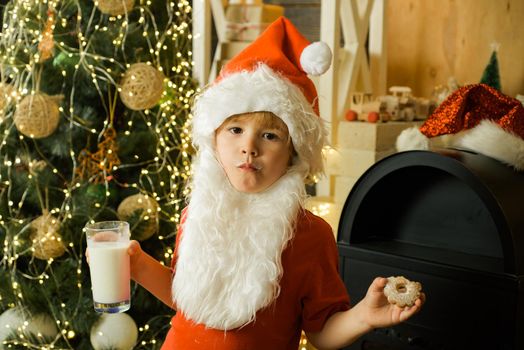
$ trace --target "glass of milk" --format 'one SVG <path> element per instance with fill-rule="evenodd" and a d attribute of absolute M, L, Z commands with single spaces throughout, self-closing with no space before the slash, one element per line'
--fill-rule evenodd
<path fill-rule="evenodd" d="M 92 288 L 94 307 L 95 311 L 103 313 L 117 313 L 127 311 L 130 307 L 130 265 L 128 251 L 130 232 L 128 223 L 123 221 L 102 221 L 104 222 L 88 223 L 85 227 L 88 251 L 89 251 L 89 264 Z"/>

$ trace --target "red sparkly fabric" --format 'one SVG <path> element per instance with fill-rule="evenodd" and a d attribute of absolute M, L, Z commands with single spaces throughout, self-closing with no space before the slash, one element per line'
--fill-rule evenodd
<path fill-rule="evenodd" d="M 467 129 L 473 128 L 483 120 L 486 119 L 492 120 L 505 130 L 518 136 L 524 139 L 524 108 L 522 104 L 519 100 L 506 96 L 497 90 L 484 84 L 465 85 L 454 92 L 443 102 L 438 107 L 420 128 L 421 132 L 428 137 L 433 137 L 446 134 L 454 134 Z"/>

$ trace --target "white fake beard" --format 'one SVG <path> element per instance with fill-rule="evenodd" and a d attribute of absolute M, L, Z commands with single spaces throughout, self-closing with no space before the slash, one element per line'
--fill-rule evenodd
<path fill-rule="evenodd" d="M 194 166 L 193 188 L 189 205 L 187 218 L 183 227 L 183 235 L 179 244 L 176 270 L 172 285 L 172 297 L 177 307 L 187 318 L 211 328 L 226 330 L 237 328 L 247 324 L 254 320 L 257 311 L 269 305 L 279 294 L 279 282 L 282 275 L 281 255 L 287 244 L 293 236 L 297 215 L 305 200 L 304 175 L 297 167 L 293 167 L 268 189 L 261 193 L 251 194 L 239 192 L 233 188 L 215 157 L 208 151 L 203 151 Z"/>

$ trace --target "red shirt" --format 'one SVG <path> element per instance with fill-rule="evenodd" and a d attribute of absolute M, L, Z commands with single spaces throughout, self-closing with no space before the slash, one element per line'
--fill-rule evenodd
<path fill-rule="evenodd" d="M 283 275 L 280 282 L 281 291 L 276 300 L 269 306 L 257 312 L 255 321 L 243 327 L 227 331 L 206 328 L 203 324 L 197 324 L 185 318 L 181 309 L 172 319 L 170 328 L 161 350 L 248 350 L 267 349 L 298 350 L 301 330 L 308 332 L 319 332 L 332 314 L 349 309 L 349 298 L 345 287 L 338 273 L 338 252 L 331 228 L 325 221 L 305 210 L 300 217 L 294 237 L 282 254 Z"/>

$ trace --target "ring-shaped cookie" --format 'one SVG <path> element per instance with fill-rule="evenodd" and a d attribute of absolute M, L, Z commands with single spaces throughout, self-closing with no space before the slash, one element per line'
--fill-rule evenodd
<path fill-rule="evenodd" d="M 384 289 L 384 293 L 387 298 L 389 303 L 394 304 L 400 307 L 413 306 L 415 302 L 420 296 L 420 294 L 422 287 L 420 283 L 411 281 L 406 278 L 402 276 L 398 276 L 394 277 L 388 277 L 388 282 Z"/>

